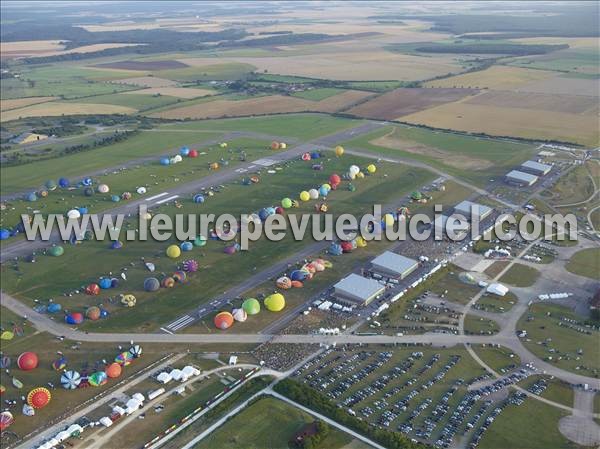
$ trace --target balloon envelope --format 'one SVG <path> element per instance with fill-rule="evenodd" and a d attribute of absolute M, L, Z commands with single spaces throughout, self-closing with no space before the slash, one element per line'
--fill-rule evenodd
<path fill-rule="evenodd" d="M 30 391 L 27 396 L 27 404 L 32 407 L 36 409 L 43 408 L 49 403 L 51 399 L 51 395 L 50 391 L 46 388 L 40 387 L 42 388 L 36 388 Z"/>
<path fill-rule="evenodd" d="M 21 370 L 25 371 L 29 371 L 34 369 L 38 366 L 39 360 L 37 354 L 33 352 L 25 352 L 20 354 L 17 360 L 17 365 Z"/>
<path fill-rule="evenodd" d="M 259 313 L 260 311 L 260 303 L 257 299 L 253 298 L 247 298 L 242 304 L 242 308 L 246 311 L 248 315 L 254 315 Z"/>
<path fill-rule="evenodd" d="M 234 318 L 232 314 L 228 312 L 221 312 L 214 316 L 214 322 L 215 326 L 219 329 L 224 330 L 232 326 L 234 321 Z"/>
<path fill-rule="evenodd" d="M 274 312 L 278 312 L 282 310 L 285 306 L 285 300 L 283 295 L 279 293 L 274 293 L 274 294 L 267 296 L 264 301 L 265 307 L 270 311 Z"/>
<path fill-rule="evenodd" d="M 166 255 L 170 258 L 176 258 L 180 256 L 181 255 L 181 251 L 179 247 L 176 245 L 171 245 L 167 248 L 166 253 Z"/>
<path fill-rule="evenodd" d="M 81 375 L 76 371 L 70 370 L 62 374 L 61 379 L 61 385 L 66 389 L 76 389 L 79 385 L 81 381 Z"/>

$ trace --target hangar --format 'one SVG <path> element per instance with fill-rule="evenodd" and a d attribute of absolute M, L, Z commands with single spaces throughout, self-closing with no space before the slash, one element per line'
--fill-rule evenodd
<path fill-rule="evenodd" d="M 530 186 L 538 181 L 538 176 L 528 173 L 523 172 L 516 170 L 511 170 L 506 176 L 506 181 L 511 184 L 522 186 Z"/>
<path fill-rule="evenodd" d="M 357 274 L 353 273 L 344 278 L 334 285 L 334 296 L 342 302 L 351 303 L 357 305 L 367 305 L 385 290 L 385 286 L 373 279 L 366 278 Z"/>
<path fill-rule="evenodd" d="M 464 215 L 467 220 L 472 221 L 473 218 L 477 217 L 479 221 L 481 221 L 491 214 L 493 210 L 492 208 L 487 206 L 476 203 L 470 201 L 464 200 L 455 206 L 454 212 Z"/>
<path fill-rule="evenodd" d="M 453 215 L 449 216 L 445 215 L 439 215 L 434 218 L 433 226 L 435 234 L 444 237 L 450 234 L 446 230 L 447 223 L 449 219 L 453 220 L 449 226 L 451 231 L 455 227 L 456 229 L 451 233 L 456 234 L 457 240 L 462 240 L 466 237 L 467 231 L 459 231 L 458 229 L 465 225 L 467 229 L 469 228 L 468 223 L 465 222 L 463 218 Z"/>
<path fill-rule="evenodd" d="M 551 171 L 552 167 L 551 165 L 545 164 L 530 160 L 525 162 L 521 164 L 520 169 L 524 172 L 539 176 L 543 176 L 547 174 Z"/>
<path fill-rule="evenodd" d="M 385 276 L 399 279 L 403 279 L 418 268 L 418 263 L 417 261 L 390 251 L 386 251 L 371 261 L 371 265 L 374 272 L 381 274 Z"/>

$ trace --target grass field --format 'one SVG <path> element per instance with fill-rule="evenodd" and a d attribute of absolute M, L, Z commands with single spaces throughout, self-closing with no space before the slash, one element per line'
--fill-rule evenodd
<path fill-rule="evenodd" d="M 473 348 L 478 356 L 489 366 L 496 372 L 501 373 L 510 370 L 513 365 L 520 366 L 520 358 L 510 350 L 504 347 L 497 347 L 481 345 L 472 345 Z"/>
<path fill-rule="evenodd" d="M 316 101 L 320 101 L 338 94 L 344 92 L 344 89 L 332 88 L 319 88 L 315 89 L 298 92 L 291 94 L 295 97 L 302 98 L 307 100 Z"/>
<path fill-rule="evenodd" d="M 580 251 L 574 254 L 568 262 L 565 267 L 569 272 L 593 279 L 600 280 L 600 248 L 588 248 Z"/>
<path fill-rule="evenodd" d="M 81 99 L 72 100 L 72 102 L 79 104 L 90 104 L 90 108 L 98 104 L 103 105 L 109 105 L 120 106 L 132 109 L 136 111 L 143 111 L 154 108 L 177 104 L 180 100 L 173 96 L 161 95 L 159 96 L 142 94 L 143 90 L 138 91 L 132 91 L 124 93 L 102 95 Z M 137 92 L 137 94 L 132 94 Z"/>
<path fill-rule="evenodd" d="M 256 449 L 271 448 L 284 449 L 288 448 L 288 443 L 296 433 L 306 425 L 315 421 L 314 417 L 278 399 L 263 396 L 236 415 L 194 447 L 196 449 L 220 448 L 225 449 Z M 318 447 L 330 449 L 343 449 L 353 441 L 352 437 L 334 428 L 330 428 L 329 434 Z M 353 444 L 351 448 L 369 448 L 364 444 Z"/>
<path fill-rule="evenodd" d="M 523 264 L 515 263 L 498 281 L 518 287 L 530 287 L 535 283 L 540 275 L 540 272 L 534 268 Z"/>
<path fill-rule="evenodd" d="M 473 315 L 468 314 L 465 318 L 464 324 L 465 334 L 484 335 L 491 335 L 497 333 L 500 329 L 499 325 L 495 321 Z"/>
<path fill-rule="evenodd" d="M 130 107 L 111 104 L 76 103 L 60 102 L 55 101 L 38 104 L 3 112 L 1 120 L 3 122 L 29 117 L 61 116 L 66 115 L 91 115 L 114 114 L 128 114 L 135 113 L 136 109 Z"/>
<path fill-rule="evenodd" d="M 549 195 L 548 203 L 555 207 L 558 206 L 569 205 L 579 203 L 583 203 L 591 197 L 594 192 L 594 184 L 591 177 L 591 173 L 588 168 L 592 169 L 597 165 L 591 161 L 586 164 L 577 166 L 570 170 L 567 174 L 563 176 L 548 190 L 543 193 Z"/>
<path fill-rule="evenodd" d="M 90 328 L 104 331 L 120 329 L 124 326 L 146 330 L 156 327 L 192 307 L 203 303 L 217 293 L 222 293 L 224 285 L 239 282 L 255 271 L 305 246 L 308 242 L 297 242 L 289 235 L 285 240 L 272 242 L 262 239 L 251 246 L 250 250 L 230 256 L 223 253 L 226 242 L 210 241 L 207 246 L 181 257 L 193 257 L 199 259 L 201 269 L 197 276 L 192 276 L 188 285 L 178 288 L 161 290 L 159 294 L 142 291 L 143 279 L 149 275 L 143 265 L 136 262 L 142 256 L 153 260 L 159 273 L 176 270 L 177 262 L 164 257 L 167 242 L 126 242 L 124 251 L 107 250 L 108 242 L 86 242 L 76 247 L 67 247 L 63 262 L 57 265 L 48 257 L 39 257 L 36 264 L 20 265 L 19 271 L 4 268 L 4 288 L 24 298 L 43 296 L 61 296 L 63 292 L 73 290 L 105 273 L 119 271 L 119 267 L 128 266 L 127 281 L 117 290 L 110 291 L 110 299 L 119 293 L 134 293 L 139 300 L 135 309 L 125 309 L 105 297 L 91 298 L 81 294 L 70 297 L 60 297 L 65 308 L 79 308 L 84 304 L 101 302 L 113 312 L 112 319 L 89 324 Z M 310 164 L 297 161 L 288 163 L 282 172 L 272 175 L 262 174 L 262 183 L 246 186 L 236 183 L 225 187 L 225 191 L 210 199 L 200 208 L 189 198 L 181 198 L 182 208 L 161 206 L 161 211 L 168 214 L 203 213 L 231 213 L 237 216 L 279 202 L 284 196 L 297 197 L 298 192 L 322 181 L 325 175 L 311 169 Z M 402 168 L 382 163 L 376 175 L 357 183 L 357 191 L 338 190 L 329 200 L 331 211 L 336 214 L 346 211 L 356 213 L 367 212 L 375 201 L 389 202 L 425 183 L 432 177 L 428 172 Z M 341 171 L 354 162 L 363 167 L 368 160 L 355 157 L 324 159 L 328 173 Z M 312 202 L 298 208 L 298 212 L 314 210 Z M 65 266 L 75 269 L 74 278 L 66 274 Z M 60 280 L 54 270 L 62 271 Z"/>
<path fill-rule="evenodd" d="M 495 65 L 487 69 L 459 75 L 443 79 L 426 82 L 424 87 L 449 88 L 495 89 L 500 90 L 513 90 L 532 82 L 546 79 L 556 75 L 552 71 L 535 70 L 515 67 Z"/>
<path fill-rule="evenodd" d="M 14 109 L 19 109 L 28 106 L 40 103 L 44 103 L 56 99 L 56 97 L 27 97 L 29 98 L 24 98 L 8 100 L 0 100 L 0 109 L 2 112 Z"/>
<path fill-rule="evenodd" d="M 474 133 L 483 133 L 493 136 L 509 136 L 529 139 L 550 140 L 555 140 L 575 143 L 588 146 L 597 146 L 599 138 L 599 133 L 597 125 L 597 117 L 565 113 L 548 110 L 531 110 L 519 108 L 511 108 L 488 105 L 477 105 L 459 101 L 439 106 L 420 112 L 403 117 L 403 121 L 414 124 Z"/>
<path fill-rule="evenodd" d="M 546 304 L 533 304 L 527 313 L 518 322 L 517 329 L 523 329 L 527 331 L 528 335 L 526 340 L 522 340 L 524 345 L 533 353 L 539 357 L 561 368 L 591 377 L 600 371 L 600 362 L 597 356 L 597 343 L 600 332 L 591 330 L 589 335 L 565 326 L 560 326 L 561 318 L 567 318 L 582 322 L 584 318 L 575 314 L 569 309 L 560 305 Z M 527 321 L 528 316 L 534 318 Z M 582 350 L 582 354 L 578 354 L 578 350 Z M 579 327 L 584 328 L 581 324 Z"/>
<path fill-rule="evenodd" d="M 346 142 L 347 147 L 355 147 L 371 152 L 393 157 L 401 157 L 418 160 L 432 165 L 449 173 L 469 180 L 479 185 L 486 185 L 490 179 L 505 174 L 508 169 L 526 160 L 536 152 L 533 145 L 513 143 L 498 140 L 477 138 L 450 133 L 397 125 L 393 127 L 385 128 Z"/>
<path fill-rule="evenodd" d="M 168 96 L 185 99 L 190 99 L 214 94 L 216 91 L 209 89 L 205 89 L 182 87 L 157 87 L 153 88 L 149 88 L 136 91 L 130 91 L 124 92 L 124 94 L 139 95 L 157 95 Z"/>
<path fill-rule="evenodd" d="M 570 48 L 563 50 L 556 51 L 543 55 L 521 57 L 513 59 L 509 62 L 511 65 L 536 69 L 549 70 L 587 74 L 598 74 L 598 66 L 600 63 L 600 58 L 597 45 L 588 47 Z"/>

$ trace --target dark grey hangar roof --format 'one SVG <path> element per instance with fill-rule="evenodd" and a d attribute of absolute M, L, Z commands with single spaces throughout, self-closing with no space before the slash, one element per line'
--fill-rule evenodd
<path fill-rule="evenodd" d="M 383 291 L 385 287 L 377 281 L 373 279 L 366 278 L 357 274 L 353 273 L 344 278 L 334 285 L 335 293 L 351 297 L 356 297 L 366 301 L 376 295 Z"/>
<path fill-rule="evenodd" d="M 410 271 L 416 268 L 418 264 L 417 261 L 390 251 L 386 251 L 372 260 L 372 264 L 375 269 L 380 269 L 400 275 Z"/>
<path fill-rule="evenodd" d="M 524 170 L 528 170 L 536 174 L 546 174 L 551 170 L 552 166 L 547 164 L 545 164 L 530 160 L 523 163 L 521 166 Z"/>

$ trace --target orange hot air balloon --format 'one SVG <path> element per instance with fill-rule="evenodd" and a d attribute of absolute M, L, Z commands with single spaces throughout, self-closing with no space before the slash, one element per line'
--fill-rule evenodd
<path fill-rule="evenodd" d="M 118 363 L 114 362 L 107 367 L 105 371 L 107 376 L 110 378 L 116 378 L 120 376 L 122 372 L 122 367 Z"/>
<path fill-rule="evenodd" d="M 44 407 L 50 402 L 51 398 L 51 392 L 46 388 L 40 387 L 32 390 L 28 393 L 27 398 L 27 404 L 36 409 L 39 409 Z"/>
<path fill-rule="evenodd" d="M 234 322 L 234 318 L 232 314 L 228 312 L 224 311 L 217 314 L 214 318 L 214 323 L 216 327 L 222 330 L 228 329 L 228 328 L 232 326 Z"/>

